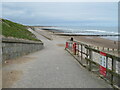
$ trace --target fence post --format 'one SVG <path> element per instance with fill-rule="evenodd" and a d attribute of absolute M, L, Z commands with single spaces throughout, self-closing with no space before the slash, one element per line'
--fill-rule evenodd
<path fill-rule="evenodd" d="M 76 43 L 77 42 L 73 43 L 73 52 L 75 56 L 76 54 Z"/>
<path fill-rule="evenodd" d="M 113 57 L 112 60 L 112 71 L 114 71 L 115 65 Z M 111 85 L 113 85 L 113 74 L 111 74 Z"/>
<path fill-rule="evenodd" d="M 77 50 L 78 48 L 77 52 L 79 58 L 79 43 L 78 45 L 78 46 Z"/>
<path fill-rule="evenodd" d="M 119 62 L 118 63 L 118 69 L 119 69 L 118 73 L 120 74 L 120 62 Z M 118 47 L 118 52 L 117 50 L 118 53 L 118 56 L 120 56 L 120 47 Z M 120 77 L 118 80 L 118 85 L 120 88 L 120 82 L 119 84 L 120 80 Z M 120 61 L 120 58 L 116 58 L 119 59 L 117 60 Z M 118 46 L 120 45 L 120 43 L 118 43 Z"/>
<path fill-rule="evenodd" d="M 82 43 L 81 46 L 81 63 L 82 61 L 82 50 L 83 52 L 82 47 Z"/>
<path fill-rule="evenodd" d="M 114 53 L 114 48 L 112 49 L 113 51 Z"/>
<path fill-rule="evenodd" d="M 89 59 L 92 60 L 92 51 L 89 47 Z M 89 61 L 89 71 L 91 71 L 91 61 Z"/>
<path fill-rule="evenodd" d="M 88 59 L 89 54 L 88 47 L 86 50 L 86 56 Z M 86 60 L 86 64 L 88 65 L 88 60 Z"/>
<path fill-rule="evenodd" d="M 104 46 L 103 49 L 104 51 Z"/>
<path fill-rule="evenodd" d="M 118 68 L 118 74 L 120 74 L 120 62 L 119 61 L 117 66 Z M 120 78 L 116 79 L 118 80 L 118 83 L 117 83 L 120 88 Z M 119 58 L 119 60 L 120 60 L 120 59 Z"/>
<path fill-rule="evenodd" d="M 99 50 L 99 47 L 96 48 Z"/>

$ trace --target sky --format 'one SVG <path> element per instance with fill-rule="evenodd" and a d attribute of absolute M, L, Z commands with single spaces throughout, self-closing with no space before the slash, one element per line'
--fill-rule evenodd
<path fill-rule="evenodd" d="M 22 24 L 29 25 L 42 25 L 47 26 L 45 25 L 54 26 L 72 26 L 70 25 L 77 26 L 83 25 L 98 26 L 116 26 L 118 21 L 118 3 L 116 2 L 3 2 L 2 5 L 2 18 L 3 18 L 17 22 Z"/>
<path fill-rule="evenodd" d="M 119 2 L 119 0 L 0 0 L 3 2 Z"/>

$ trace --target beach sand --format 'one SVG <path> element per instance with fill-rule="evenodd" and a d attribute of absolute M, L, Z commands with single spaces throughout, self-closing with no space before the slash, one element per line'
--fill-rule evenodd
<path fill-rule="evenodd" d="M 75 39 L 79 41 L 83 42 L 97 46 L 106 47 L 107 48 L 111 48 L 118 49 L 118 43 L 117 40 L 115 44 L 113 40 L 110 40 L 98 37 L 94 36 L 74 36 Z"/>
<path fill-rule="evenodd" d="M 66 41 L 72 37 L 75 39 L 73 40 L 76 40 L 80 42 L 84 43 L 88 45 L 91 45 L 95 47 L 99 47 L 103 48 L 104 46 L 104 48 L 115 49 L 120 49 L 119 47 L 118 47 L 120 43 L 120 40 L 119 42 L 117 41 L 110 40 L 108 39 L 102 38 L 98 36 L 73 36 L 59 35 L 60 34 L 57 34 L 61 32 L 56 32 L 55 30 L 55 33 L 53 29 L 52 31 L 50 30 L 37 30 L 42 32 L 39 33 L 43 34 L 42 33 L 46 36 L 51 38 L 52 39 L 53 39 L 52 36 L 60 36 L 62 38 L 66 39 Z M 117 52 L 113 52 L 113 53 L 118 54 L 118 50 Z"/>
<path fill-rule="evenodd" d="M 69 38 L 73 37 L 73 39 L 78 41 L 89 45 L 101 47 L 109 48 L 113 49 L 111 48 L 118 49 L 118 41 L 115 42 L 112 40 L 105 39 L 100 37 L 94 36 L 61 36 L 67 39 L 71 39 Z M 120 45 L 120 42 L 119 43 Z"/>

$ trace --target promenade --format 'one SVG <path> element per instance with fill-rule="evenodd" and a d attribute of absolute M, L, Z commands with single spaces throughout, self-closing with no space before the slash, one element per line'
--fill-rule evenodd
<path fill-rule="evenodd" d="M 8 88 L 109 88 L 112 87 L 105 82 L 105 81 L 98 77 L 94 74 L 90 72 L 81 66 L 79 64 L 68 52 L 64 50 L 66 39 L 56 35 L 52 35 L 49 37 L 53 39 L 51 40 L 50 40 L 41 35 L 41 32 L 39 32 L 39 28 L 35 28 L 37 29 L 34 31 L 31 30 L 37 37 L 38 38 L 43 41 L 44 45 L 44 49 L 40 51 L 24 56 L 19 58 L 15 60 L 10 60 L 4 64 L 3 65 L 3 88 L 7 87 Z"/>

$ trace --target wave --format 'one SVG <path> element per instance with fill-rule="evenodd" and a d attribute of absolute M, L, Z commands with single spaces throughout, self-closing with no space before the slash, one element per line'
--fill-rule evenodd
<path fill-rule="evenodd" d="M 120 33 L 118 33 L 115 29 L 115 33 L 114 30 L 105 30 L 107 29 L 104 30 L 100 29 L 102 30 L 98 29 L 89 29 L 75 28 L 61 27 L 55 27 L 54 29 L 60 30 L 61 31 L 65 33 L 69 33 L 80 34 L 101 34 L 99 35 L 104 34 L 102 35 L 107 34 L 120 34 Z"/>
<path fill-rule="evenodd" d="M 53 29 L 57 29 L 59 32 L 59 30 L 63 32 L 63 33 L 70 34 L 83 35 L 117 35 L 115 34 L 120 35 L 120 33 L 119 33 L 117 28 L 112 28 L 114 27 L 110 28 L 105 27 L 107 28 L 102 27 L 104 28 L 97 27 L 93 28 L 95 27 L 90 28 L 92 27 L 86 27 L 88 28 L 84 27 L 83 28 L 81 27 L 56 27 Z M 102 38 L 111 39 L 109 40 L 114 40 L 118 41 L 119 36 L 101 36 Z"/>
<path fill-rule="evenodd" d="M 107 33 L 116 34 L 120 34 L 117 32 L 110 32 L 102 30 L 83 30 L 86 31 L 98 33 Z"/>

